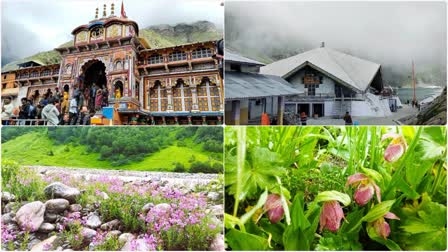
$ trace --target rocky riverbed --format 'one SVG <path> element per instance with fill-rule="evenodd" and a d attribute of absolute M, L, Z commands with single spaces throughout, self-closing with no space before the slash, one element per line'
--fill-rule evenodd
<path fill-rule="evenodd" d="M 43 186 L 35 198 L 24 199 L 22 195 L 8 192 L 5 187 L 1 197 L 2 223 L 2 250 L 29 250 L 33 251 L 54 250 L 186 250 L 224 250 L 223 229 L 223 191 L 222 179 L 217 175 L 122 171 L 113 170 L 75 169 L 70 168 L 33 166 L 25 168 L 28 172 L 37 174 L 36 181 L 40 177 Z M 17 191 L 15 186 L 10 187 Z"/>

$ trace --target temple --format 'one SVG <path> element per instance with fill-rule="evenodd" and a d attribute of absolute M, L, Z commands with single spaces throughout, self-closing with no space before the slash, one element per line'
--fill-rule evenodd
<path fill-rule="evenodd" d="M 107 5 L 104 5 L 103 14 L 100 18 L 97 7 L 95 19 L 86 24 L 75 28 L 72 32 L 74 39 L 73 45 L 55 49 L 62 57 L 61 64 L 45 65 L 37 61 L 31 61 L 20 64 L 15 71 L 2 72 L 2 97 L 12 97 L 14 105 L 19 105 L 20 98 L 42 95 L 49 89 L 53 91 L 58 87 L 70 99 L 75 96 L 92 115 L 91 124 L 108 125 L 133 124 L 170 125 L 178 124 L 215 125 L 222 124 L 223 112 L 223 81 L 219 73 L 219 63 L 215 56 L 217 41 L 207 41 L 162 48 L 152 48 L 144 39 L 139 37 L 139 25 L 127 17 L 122 6 L 121 16 L 114 15 L 114 4 L 112 4 L 110 16 L 106 12 Z M 97 107 L 98 94 L 106 98 L 106 102 Z"/>

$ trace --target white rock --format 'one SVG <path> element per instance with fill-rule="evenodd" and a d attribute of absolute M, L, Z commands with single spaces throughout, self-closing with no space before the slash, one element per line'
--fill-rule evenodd
<path fill-rule="evenodd" d="M 1 201 L 7 203 L 13 201 L 15 201 L 15 196 L 12 194 L 8 192 L 2 192 L 1 195 Z"/>
<path fill-rule="evenodd" d="M 47 250 L 52 247 L 54 243 L 57 238 L 57 236 L 55 235 L 35 245 L 31 248 L 31 251 L 42 251 Z"/>
<path fill-rule="evenodd" d="M 219 201 L 223 195 L 219 193 L 215 192 L 209 192 L 207 195 L 208 200 L 213 201 Z"/>
<path fill-rule="evenodd" d="M 209 250 L 214 251 L 223 251 L 225 250 L 224 237 L 222 234 L 218 234 L 212 242 Z"/>
<path fill-rule="evenodd" d="M 127 241 L 123 247 L 122 247 L 121 251 L 152 251 L 153 249 L 148 246 L 144 239 L 136 239 L 134 242 L 135 244 L 133 249 L 131 243 L 134 241 Z"/>
<path fill-rule="evenodd" d="M 38 201 L 36 201 L 24 205 L 17 211 L 15 219 L 19 226 L 20 227 L 24 230 L 36 231 L 44 221 L 45 206 L 42 202 Z"/>
<path fill-rule="evenodd" d="M 136 237 L 133 234 L 129 233 L 124 233 L 119 236 L 119 240 L 121 243 L 125 243 L 134 239 Z"/>
<path fill-rule="evenodd" d="M 86 221 L 86 226 L 88 226 L 90 228 L 95 229 L 101 226 L 102 223 L 99 217 L 95 214 L 90 214 L 92 215 L 89 215 Z"/>
<path fill-rule="evenodd" d="M 49 233 L 55 230 L 55 225 L 50 223 L 42 223 L 38 230 L 39 232 L 48 233 Z"/>
<path fill-rule="evenodd" d="M 96 236 L 97 232 L 95 230 L 88 228 L 83 228 L 81 229 L 81 233 L 87 240 L 91 240 Z"/>

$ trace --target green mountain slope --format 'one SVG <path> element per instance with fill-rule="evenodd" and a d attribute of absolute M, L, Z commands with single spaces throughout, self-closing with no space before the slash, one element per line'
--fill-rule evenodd
<path fill-rule="evenodd" d="M 172 25 L 163 24 L 151 26 L 140 30 L 140 37 L 144 38 L 152 48 L 160 48 L 174 46 L 182 44 L 198 42 L 221 39 L 223 37 L 222 33 L 222 29 L 219 28 L 214 24 L 208 21 L 199 21 L 189 24 L 183 23 Z M 61 58 L 58 52 L 51 50 L 52 51 L 41 52 L 23 59 L 11 62 L 2 67 L 2 72 L 10 71 L 17 69 L 17 64 L 31 60 L 38 60 L 46 64 L 55 64 L 60 63 Z M 59 48 L 73 46 L 73 41 L 69 41 L 59 46 Z"/>
<path fill-rule="evenodd" d="M 99 161 L 100 154 L 88 151 L 85 145 L 62 144 L 57 145 L 48 137 L 46 132 L 39 132 L 33 131 L 17 137 L 2 144 L 2 159 L 14 160 L 24 165 L 32 165 L 53 166 L 70 167 L 89 168 L 130 170 L 153 171 L 171 171 L 175 168 L 173 163 L 177 162 L 182 164 L 186 167 L 190 167 L 190 161 L 192 160 L 204 162 L 209 161 L 209 153 L 202 151 L 200 145 L 191 147 L 186 139 L 186 146 L 181 147 L 173 145 L 147 156 L 140 162 L 134 162 L 121 166 L 112 166 L 110 161 Z"/>

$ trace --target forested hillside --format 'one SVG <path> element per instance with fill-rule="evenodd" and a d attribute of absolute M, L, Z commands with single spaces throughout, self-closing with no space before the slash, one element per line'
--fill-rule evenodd
<path fill-rule="evenodd" d="M 188 171 L 197 172 L 220 172 L 222 168 L 222 144 L 223 140 L 222 129 L 217 127 L 187 127 L 183 128 L 169 127 L 112 127 L 108 128 L 102 127 L 66 127 L 50 128 L 4 127 L 2 131 L 2 153 L 4 158 L 16 160 L 24 164 L 35 165 L 70 166 L 100 168 L 109 168 L 113 167 L 121 169 L 144 170 L 172 170 L 180 172 Z"/>

